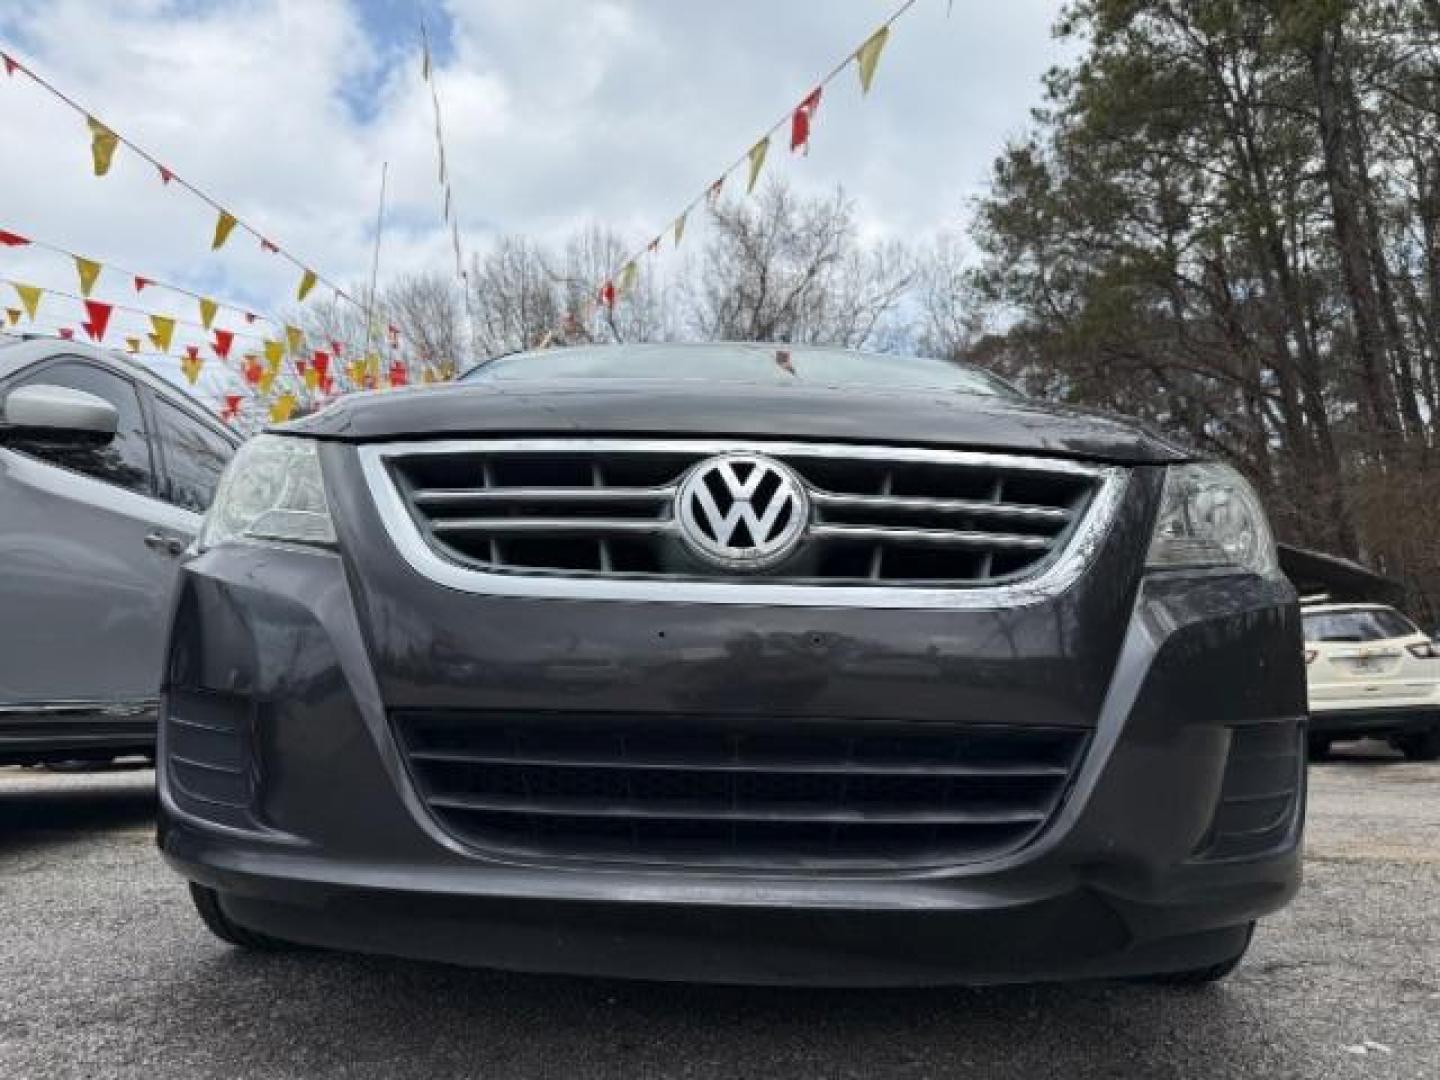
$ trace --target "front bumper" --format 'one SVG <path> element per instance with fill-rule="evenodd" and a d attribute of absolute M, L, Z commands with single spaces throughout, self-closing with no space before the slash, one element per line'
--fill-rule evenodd
<path fill-rule="evenodd" d="M 184 876 L 218 890 L 230 918 L 265 934 L 324 946 L 525 970 L 716 981 L 850 985 L 979 983 L 1203 968 L 1238 953 L 1248 922 L 1286 904 L 1299 885 L 1304 792 L 1304 681 L 1297 610 L 1289 584 L 1224 573 L 1140 577 L 1127 562 L 1149 529 L 1147 504 L 1119 521 L 1086 577 L 1061 597 L 1017 611 L 911 612 L 504 599 L 468 596 L 425 582 L 364 534 L 373 523 L 361 505 L 339 508 L 345 556 L 237 545 L 199 555 L 181 571 L 161 731 L 160 847 Z M 677 723 L 725 715 L 784 728 L 819 717 L 924 725 L 962 720 L 1002 728 L 1035 726 L 1083 733 L 1089 747 L 1045 830 L 1017 850 L 967 862 L 876 869 L 619 865 L 475 847 L 445 828 L 422 798 L 392 724 L 397 710 L 674 717 Z M 1256 789 L 1259 777 L 1282 778 L 1283 792 Z"/>

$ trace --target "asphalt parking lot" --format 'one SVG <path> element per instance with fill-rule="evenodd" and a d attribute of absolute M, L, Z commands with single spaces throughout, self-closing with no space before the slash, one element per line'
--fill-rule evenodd
<path fill-rule="evenodd" d="M 1113 984 L 912 992 L 813 992 L 670 986 L 514 975 L 319 953 L 264 957 L 236 954 L 208 936 L 152 845 L 152 774 L 145 770 L 73 774 L 0 769 L 0 1078 L 78 1077 L 714 1077 L 732 1080 L 748 1077 L 1437 1077 L 1440 1064 L 1440 766 L 1406 763 L 1368 743 L 1312 770 L 1306 881 L 1298 903 L 1263 925 L 1246 965 L 1224 986 L 1196 992 Z"/>

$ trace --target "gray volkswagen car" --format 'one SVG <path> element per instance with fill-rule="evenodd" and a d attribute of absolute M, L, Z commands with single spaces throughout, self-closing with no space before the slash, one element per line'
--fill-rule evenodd
<path fill-rule="evenodd" d="M 1128 975 L 1201 983 L 1236 966 L 1259 918 L 1285 905 L 1299 885 L 1306 703 L 1299 612 L 1254 493 L 1238 475 L 1115 419 L 1031 401 L 977 369 L 930 360 L 778 345 L 656 345 L 561 349 L 495 360 L 455 386 L 356 396 L 250 441 L 229 468 L 177 593 L 162 704 L 159 843 L 217 936 L 252 949 L 296 943 L 505 968 L 663 979 L 870 986 Z"/>
<path fill-rule="evenodd" d="M 196 535 L 218 480 L 240 440 L 197 402 L 162 378 L 115 354 L 57 339 L 0 340 L 0 655 L 0 764 L 106 759 L 154 752 L 158 693 L 171 595 L 182 553 Z"/>

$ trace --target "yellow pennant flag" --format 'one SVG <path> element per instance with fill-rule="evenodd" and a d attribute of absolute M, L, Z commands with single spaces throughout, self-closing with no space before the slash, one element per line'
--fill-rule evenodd
<path fill-rule="evenodd" d="M 257 390 L 261 396 L 268 396 L 272 389 L 278 373 L 278 364 L 273 368 L 267 367 L 261 374 L 257 384 Z"/>
<path fill-rule="evenodd" d="M 6 312 L 10 326 L 17 325 L 24 312 L 19 308 L 7 308 Z"/>
<path fill-rule="evenodd" d="M 109 171 L 118 142 L 117 135 L 94 118 L 87 116 L 87 121 L 92 137 L 92 152 L 95 176 L 105 176 Z"/>
<path fill-rule="evenodd" d="M 617 284 L 618 291 L 622 294 L 628 294 L 635 286 L 638 276 L 638 271 L 635 261 L 630 261 L 621 270 Z"/>
<path fill-rule="evenodd" d="M 297 300 L 304 301 L 317 282 L 317 276 L 313 271 L 306 269 L 303 274 L 297 292 Z"/>
<path fill-rule="evenodd" d="M 872 83 L 877 63 L 888 39 L 890 29 L 886 26 L 880 28 L 862 44 L 855 54 L 863 93 L 868 93 Z"/>
<path fill-rule="evenodd" d="M 307 365 L 304 371 L 303 380 L 308 389 L 314 390 L 318 388 L 320 381 L 320 374 L 313 365 Z"/>
<path fill-rule="evenodd" d="M 203 357 L 195 356 L 186 356 L 181 359 L 181 368 L 188 382 L 193 386 L 197 382 L 204 363 Z"/>
<path fill-rule="evenodd" d="M 676 247 L 680 245 L 685 229 L 687 214 L 683 212 L 675 221 L 673 225 L 673 242 Z"/>
<path fill-rule="evenodd" d="M 365 375 L 370 378 L 378 378 L 380 369 L 380 363 L 378 357 L 374 354 L 368 354 L 365 360 Z"/>
<path fill-rule="evenodd" d="M 138 354 L 142 343 L 140 337 L 126 337 L 125 340 L 127 351 L 132 354 Z"/>
<path fill-rule="evenodd" d="M 199 298 L 199 305 L 202 323 L 206 330 L 210 329 L 218 310 L 218 304 L 214 300 L 206 298 Z"/>
<path fill-rule="evenodd" d="M 79 279 L 82 296 L 88 298 L 102 269 L 102 265 L 95 261 L 75 256 L 75 262 Z"/>
<path fill-rule="evenodd" d="M 287 325 L 285 329 L 289 352 L 293 355 L 299 355 L 303 352 L 305 345 L 305 339 L 303 331 L 298 327 Z"/>
<path fill-rule="evenodd" d="M 36 317 L 38 306 L 43 293 L 42 288 L 18 283 L 13 283 L 13 287 L 18 295 L 25 311 L 33 322 Z"/>
<path fill-rule="evenodd" d="M 151 314 L 150 319 L 152 326 L 152 331 L 148 337 L 162 353 L 168 353 L 172 341 L 176 323 L 174 318 Z"/>
<path fill-rule="evenodd" d="M 216 223 L 212 246 L 212 250 L 218 250 L 226 243 L 238 220 L 227 211 L 221 210 Z"/>
<path fill-rule="evenodd" d="M 286 391 L 279 396 L 271 406 L 269 417 L 271 423 L 284 423 L 291 417 L 297 405 L 297 400 L 292 392 Z"/>
<path fill-rule="evenodd" d="M 769 146 L 769 137 L 767 136 L 754 145 L 748 153 L 749 163 L 749 172 L 747 186 L 747 194 L 753 192 L 764 164 Z"/>
<path fill-rule="evenodd" d="M 281 341 L 266 339 L 263 346 L 264 354 L 268 365 L 274 370 L 278 370 L 282 361 L 285 347 Z"/>

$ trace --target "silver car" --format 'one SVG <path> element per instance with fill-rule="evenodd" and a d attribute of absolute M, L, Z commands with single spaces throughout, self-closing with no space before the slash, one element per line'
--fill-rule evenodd
<path fill-rule="evenodd" d="M 180 557 L 197 533 L 222 471 L 241 440 L 184 392 L 123 356 L 64 340 L 0 341 L 0 764 L 105 759 L 131 754 L 153 755 L 157 696 L 171 592 Z"/>

